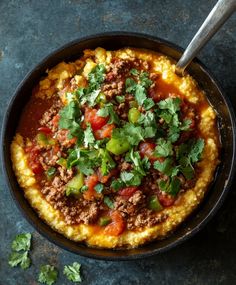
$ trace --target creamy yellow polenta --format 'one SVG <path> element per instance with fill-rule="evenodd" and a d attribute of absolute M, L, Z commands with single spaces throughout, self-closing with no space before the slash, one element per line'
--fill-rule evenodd
<path fill-rule="evenodd" d="M 11 145 L 11 154 L 13 166 L 19 184 L 24 192 L 26 198 L 37 212 L 40 217 L 56 231 L 58 231 L 69 239 L 79 242 L 84 241 L 90 246 L 96 247 L 111 248 L 123 247 L 134 248 L 151 240 L 163 238 L 173 231 L 199 204 L 202 200 L 210 184 L 213 179 L 215 170 L 219 162 L 218 159 L 219 154 L 218 145 L 219 144 L 218 133 L 216 129 L 216 115 L 210 104 L 204 108 L 199 109 L 199 128 L 205 141 L 205 145 L 201 160 L 198 164 L 199 172 L 195 186 L 180 195 L 173 206 L 164 209 L 163 211 L 168 217 L 165 221 L 155 226 L 133 231 L 127 230 L 118 236 L 113 236 L 105 235 L 102 230 L 97 230 L 93 226 L 81 224 L 79 225 L 67 225 L 64 220 L 62 215 L 59 210 L 54 209 L 43 197 L 40 191 L 33 173 L 27 162 L 27 155 L 24 151 L 25 141 L 19 132 L 17 133 Z M 205 96 L 191 76 L 178 77 L 174 71 L 175 67 L 174 62 L 167 57 L 150 51 L 127 48 L 116 51 L 107 51 L 101 48 L 93 50 L 85 50 L 83 58 L 73 63 L 60 63 L 56 67 L 49 71 L 47 77 L 40 82 L 39 89 L 37 96 L 42 98 L 49 97 L 61 90 L 64 80 L 74 77 L 78 86 L 84 86 L 85 79 L 96 64 L 101 63 L 106 65 L 110 63 L 112 58 L 116 57 L 124 59 L 136 58 L 148 61 L 152 63 L 152 72 L 159 74 L 164 82 L 174 85 L 183 95 L 186 99 L 193 104 L 198 104 L 205 100 Z M 80 68 L 84 71 L 79 75 L 75 75 Z M 65 104 L 67 99 L 59 94 Z"/>

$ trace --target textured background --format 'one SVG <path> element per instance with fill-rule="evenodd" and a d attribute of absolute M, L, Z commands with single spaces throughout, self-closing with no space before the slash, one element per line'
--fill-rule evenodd
<path fill-rule="evenodd" d="M 206 285 L 211 284 L 236 284 L 236 210 L 235 203 L 236 195 L 233 187 L 224 205 L 220 211 L 207 227 L 193 238 L 177 248 L 163 254 L 143 260 L 128 262 L 110 262 L 96 261 L 74 255 L 55 246 L 37 234 L 34 230 L 22 217 L 13 202 L 1 174 L 0 179 L 0 278 L 0 285 L 36 285 L 39 264 L 51 262 L 62 270 L 63 265 L 78 260 L 82 264 L 83 284 L 147 284 L 186 284 Z M 114 1 L 56 0 L 50 1 L 0 0 L 0 119 L 1 121 L 7 105 L 17 85 L 29 70 L 35 66 L 42 58 L 55 49 L 71 40 L 87 35 L 100 32 L 119 30 L 141 32 L 164 38 L 181 46 L 185 47 L 199 27 L 216 1 L 195 0 L 151 1 L 124 1 L 120 0 Z M 235 80 L 236 76 L 236 15 L 234 15 L 210 42 L 198 56 L 213 71 L 236 108 Z M 10 242 L 16 234 L 25 231 L 34 233 L 33 248 L 31 255 L 34 265 L 26 271 L 9 268 L 7 261 L 10 250 Z M 61 273 L 57 284 L 70 284 Z"/>

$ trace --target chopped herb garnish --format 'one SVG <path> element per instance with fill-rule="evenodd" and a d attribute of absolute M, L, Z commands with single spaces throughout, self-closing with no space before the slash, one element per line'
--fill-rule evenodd
<path fill-rule="evenodd" d="M 101 158 L 101 169 L 102 175 L 107 175 L 111 169 L 113 169 L 116 165 L 116 164 L 112 158 L 109 153 L 106 149 L 100 149 L 99 152 L 99 154 Z"/>
<path fill-rule="evenodd" d="M 131 69 L 130 74 L 136 76 L 136 77 L 139 75 L 138 79 L 137 77 L 137 82 L 132 78 L 127 78 L 125 84 L 127 93 L 133 94 L 138 104 L 138 105 L 142 106 L 143 105 L 146 110 L 148 110 L 154 106 L 155 104 L 151 98 L 147 98 L 147 90 L 150 86 L 152 84 L 152 80 L 149 79 L 149 75 L 147 72 L 143 72 L 139 73 L 136 69 Z"/>
<path fill-rule="evenodd" d="M 158 161 L 158 160 L 154 162 L 154 168 L 164 174 L 168 176 L 173 176 L 177 175 L 178 171 L 178 167 L 174 165 L 174 163 L 173 158 L 169 158 L 169 157 L 162 162 Z"/>
<path fill-rule="evenodd" d="M 83 136 L 83 131 L 81 128 L 80 124 L 81 116 L 81 112 L 75 101 L 72 101 L 67 105 L 59 112 L 60 116 L 59 123 L 59 128 L 69 130 L 69 136 L 67 137 L 71 138 L 75 137 L 80 138 L 77 143 L 81 143 Z"/>
<path fill-rule="evenodd" d="M 166 141 L 165 139 L 161 138 L 160 137 L 157 141 L 157 145 L 155 149 L 155 155 L 158 157 L 167 157 L 173 155 L 173 149 L 172 145 L 170 141 Z"/>
<path fill-rule="evenodd" d="M 125 101 L 125 96 L 117 96 L 115 97 L 117 102 L 120 103 L 126 102 Z"/>
<path fill-rule="evenodd" d="M 95 140 L 92 129 L 90 124 L 87 124 L 87 127 L 85 131 L 84 132 L 84 146 L 87 147 L 93 144 L 94 144 Z"/>
<path fill-rule="evenodd" d="M 116 179 L 114 180 L 113 180 L 111 184 L 111 188 L 115 190 L 116 191 L 120 190 L 120 189 L 125 187 L 125 183 L 120 179 Z"/>
<path fill-rule="evenodd" d="M 97 193 L 102 193 L 104 189 L 104 185 L 100 183 L 98 184 L 94 187 L 94 188 Z"/>
<path fill-rule="evenodd" d="M 162 180 L 159 182 L 159 186 L 161 190 L 173 196 L 176 196 L 180 190 L 180 181 L 177 177 L 173 177 L 171 178 L 166 181 Z"/>
<path fill-rule="evenodd" d="M 108 122 L 108 124 L 114 123 L 118 125 L 120 124 L 120 120 L 117 114 L 114 110 L 113 105 L 112 103 L 109 103 L 107 104 L 97 112 L 97 115 L 102 117 L 106 117 L 110 116 L 110 118 Z"/>
<path fill-rule="evenodd" d="M 105 196 L 104 199 L 104 203 L 111 209 L 115 208 L 114 207 L 114 204 L 112 200 L 107 196 Z"/>

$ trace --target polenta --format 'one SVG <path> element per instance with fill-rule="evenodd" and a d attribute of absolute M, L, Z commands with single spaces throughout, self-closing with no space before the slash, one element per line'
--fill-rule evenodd
<path fill-rule="evenodd" d="M 79 242 L 85 242 L 88 246 L 106 248 L 134 248 L 156 239 L 162 239 L 174 231 L 201 202 L 213 179 L 216 168 L 219 162 L 219 135 L 216 123 L 216 114 L 193 78 L 187 74 L 183 77 L 175 75 L 175 64 L 173 60 L 164 55 L 147 50 L 126 48 L 115 51 L 107 51 L 101 47 L 94 50 L 85 50 L 83 56 L 74 62 L 62 62 L 50 70 L 32 91 L 32 96 L 22 113 L 17 131 L 11 146 L 12 163 L 19 184 L 26 198 L 41 218 L 56 231 L 70 239 Z"/>

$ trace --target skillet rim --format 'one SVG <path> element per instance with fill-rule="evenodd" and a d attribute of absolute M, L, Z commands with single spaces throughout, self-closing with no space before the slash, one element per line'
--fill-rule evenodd
<path fill-rule="evenodd" d="M 123 36 L 147 40 L 164 45 L 178 52 L 183 52 L 184 49 L 173 43 L 157 37 L 141 33 L 126 32 L 120 31 L 114 31 L 90 35 L 76 39 L 52 51 L 31 69 L 25 76 L 16 89 L 8 104 L 3 120 L 1 135 L 1 147 L 2 167 L 5 180 L 15 203 L 20 211 L 33 228 L 50 241 L 60 247 L 76 254 L 95 259 L 114 261 L 134 260 L 151 256 L 164 252 L 181 244 L 186 240 L 193 236 L 203 228 L 212 218 L 223 203 L 232 184 L 234 176 L 236 172 L 235 146 L 236 138 L 235 131 L 236 121 L 234 111 L 230 101 L 224 93 L 219 83 L 205 65 L 199 60 L 195 58 L 192 62 L 196 63 L 211 80 L 213 84 L 218 90 L 227 108 L 231 124 L 232 132 L 232 139 L 233 143 L 232 148 L 232 160 L 230 170 L 228 174 L 229 179 L 223 189 L 216 202 L 209 211 L 201 220 L 198 225 L 192 228 L 191 231 L 161 248 L 147 249 L 145 252 L 131 254 L 132 250 L 92 249 L 97 252 L 108 252 L 109 256 L 88 252 L 92 250 L 87 247 L 77 243 L 78 250 L 64 243 L 76 243 L 56 232 L 39 217 L 35 210 L 31 209 L 37 216 L 36 218 L 39 222 L 39 226 L 34 223 L 34 219 L 27 213 L 27 209 L 23 209 L 22 202 L 17 200 L 16 194 L 16 190 L 10 180 L 9 174 L 8 170 L 14 172 L 10 166 L 7 171 L 7 165 L 11 164 L 7 158 L 8 153 L 5 152 L 6 146 L 5 137 L 10 114 L 14 108 L 14 103 L 22 88 L 37 69 L 45 68 L 48 60 L 60 54 L 63 50 L 70 49 L 74 46 L 93 39 L 95 40 L 103 37 L 108 38 Z M 22 196 L 26 203 L 28 203 L 23 194 L 18 194 Z M 145 245 L 139 248 L 144 249 Z M 83 246 L 83 250 L 79 248 Z M 138 247 L 135 251 L 139 251 Z"/>

